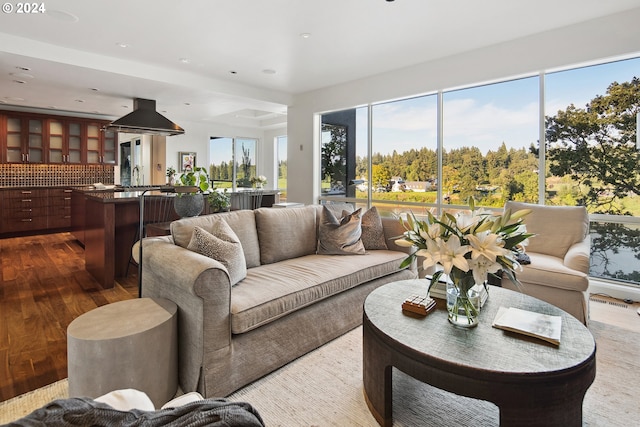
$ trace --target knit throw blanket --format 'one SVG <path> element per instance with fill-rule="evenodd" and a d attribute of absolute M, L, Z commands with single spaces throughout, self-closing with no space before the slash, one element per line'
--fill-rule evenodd
<path fill-rule="evenodd" d="M 73 426 L 95 426 L 152 427 L 156 426 L 187 427 L 212 426 L 227 427 L 264 427 L 263 421 L 259 414 L 250 404 L 241 402 L 231 402 L 224 399 L 206 399 L 190 403 L 178 407 L 154 411 L 144 411 L 136 409 L 129 411 L 122 411 L 115 409 L 108 405 L 86 398 L 57 399 L 21 419 L 7 425 L 11 426 L 30 427 L 43 426 L 52 427 Z"/>

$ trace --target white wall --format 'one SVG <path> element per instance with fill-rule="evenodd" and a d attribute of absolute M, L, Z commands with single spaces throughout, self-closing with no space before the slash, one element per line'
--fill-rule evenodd
<path fill-rule="evenodd" d="M 314 114 L 443 90 L 534 73 L 560 67 L 576 65 L 640 52 L 640 34 L 638 23 L 640 19 L 640 8 L 630 11 L 519 39 L 482 49 L 323 89 L 294 96 L 294 103 L 288 108 L 288 200 L 310 204 L 315 202 L 319 194 L 319 138 L 314 131 Z"/>
<path fill-rule="evenodd" d="M 257 166 L 257 171 L 258 175 L 265 175 L 268 181 L 265 189 L 277 189 L 277 147 L 276 138 L 280 136 L 287 136 L 287 127 L 284 127 L 273 130 L 268 130 L 264 132 L 264 139 L 260 145 L 259 150 L 259 163 Z"/>

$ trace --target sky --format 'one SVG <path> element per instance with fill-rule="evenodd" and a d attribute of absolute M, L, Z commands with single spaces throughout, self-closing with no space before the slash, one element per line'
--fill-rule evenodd
<path fill-rule="evenodd" d="M 443 123 L 444 135 L 443 142 L 445 149 L 473 146 L 478 147 L 483 153 L 498 148 L 503 142 L 509 147 L 526 148 L 539 140 L 539 80 L 536 76 L 511 81 L 452 91 L 444 91 L 443 96 Z M 373 137 L 374 151 L 386 154 L 395 150 L 400 153 L 414 148 L 429 147 L 435 149 L 437 138 L 436 94 L 424 97 L 373 105 Z M 604 95 L 608 86 L 615 81 L 620 83 L 629 81 L 635 76 L 640 77 L 640 58 L 545 74 L 545 115 L 553 115 L 572 103 L 581 109 L 597 95 Z M 358 110 L 357 136 L 359 153 L 363 153 L 367 142 L 366 107 Z"/>

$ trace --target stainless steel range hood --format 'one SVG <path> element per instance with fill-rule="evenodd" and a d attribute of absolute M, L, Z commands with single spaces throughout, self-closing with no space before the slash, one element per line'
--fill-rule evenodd
<path fill-rule="evenodd" d="M 146 99 L 134 98 L 134 110 L 130 113 L 112 122 L 105 129 L 120 132 L 159 135 L 167 136 L 180 135 L 185 133 L 184 129 L 171 121 L 156 111 L 156 101 Z"/>

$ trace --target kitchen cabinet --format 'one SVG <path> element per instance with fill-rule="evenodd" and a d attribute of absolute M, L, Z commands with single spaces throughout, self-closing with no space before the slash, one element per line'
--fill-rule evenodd
<path fill-rule="evenodd" d="M 7 189 L 0 191 L 2 200 L 2 209 L 0 213 L 0 233 L 7 235 L 17 235 L 23 233 L 70 230 L 71 226 L 71 200 L 72 190 L 67 188 L 48 188 L 26 187 L 25 188 Z"/>
<path fill-rule="evenodd" d="M 87 164 L 101 164 L 116 165 L 118 149 L 117 132 L 103 130 L 104 126 L 110 122 L 88 119 L 59 116 L 50 116 L 34 113 L 12 112 L 0 112 L 0 162 L 5 163 Z"/>
<path fill-rule="evenodd" d="M 48 189 L 47 229 L 69 229 L 71 226 L 71 202 L 72 190 L 65 188 Z"/>
<path fill-rule="evenodd" d="M 48 129 L 48 163 L 57 164 L 79 164 L 83 163 L 82 148 L 82 124 L 78 122 L 74 122 L 57 119 L 50 119 L 47 121 Z"/>
<path fill-rule="evenodd" d="M 40 230 L 45 230 L 47 227 L 47 210 L 49 202 L 47 189 L 17 189 L 3 191 L 2 228 L 3 233 L 11 233 Z"/>
<path fill-rule="evenodd" d="M 116 164 L 117 158 L 117 133 L 110 131 L 101 131 L 102 125 L 95 123 L 88 123 L 86 127 L 87 163 L 94 164 Z"/>
<path fill-rule="evenodd" d="M 44 130 L 44 119 L 33 117 L 6 115 L 4 122 L 5 133 L 4 140 L 3 161 L 7 163 L 45 163 Z"/>

